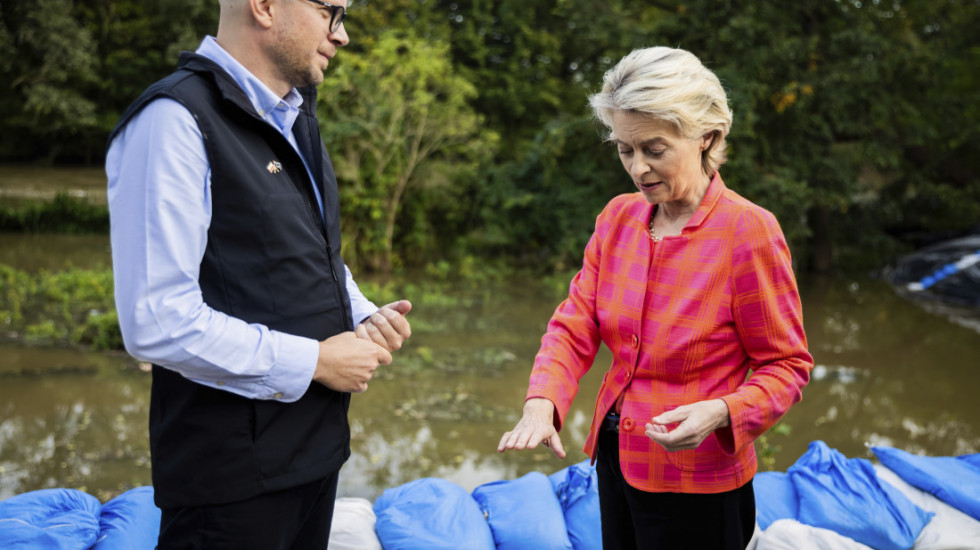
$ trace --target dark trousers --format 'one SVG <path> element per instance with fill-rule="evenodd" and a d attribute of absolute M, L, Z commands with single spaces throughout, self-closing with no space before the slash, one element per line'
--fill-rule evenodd
<path fill-rule="evenodd" d="M 655 493 L 638 490 L 624 480 L 619 463 L 618 433 L 612 430 L 600 432 L 598 456 L 596 462 L 601 518 L 603 546 L 605 550 L 637 549 L 744 550 L 752 537 L 755 523 L 755 500 L 751 481 L 736 490 L 715 494 Z"/>
<path fill-rule="evenodd" d="M 293 488 L 260 495 L 243 501 L 224 504 L 162 510 L 160 535 L 157 549 L 164 550 L 207 549 L 304 550 L 308 549 L 323 550 L 327 547 L 337 488 L 339 471 L 325 478 Z"/>

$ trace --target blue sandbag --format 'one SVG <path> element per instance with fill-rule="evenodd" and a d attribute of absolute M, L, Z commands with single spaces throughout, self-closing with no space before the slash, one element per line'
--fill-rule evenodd
<path fill-rule="evenodd" d="M 796 489 L 789 475 L 781 472 L 759 472 L 753 480 L 753 488 L 755 495 L 757 519 L 760 529 L 764 530 L 777 520 L 786 519 L 798 520 L 800 504 Z"/>
<path fill-rule="evenodd" d="M 813 526 L 831 530 L 878 550 L 906 550 L 912 547 L 919 534 L 934 514 L 921 509 L 890 484 L 880 482 L 870 462 L 864 459 L 848 459 L 821 441 L 814 441 L 796 463 L 787 470 L 799 498 L 799 522 Z"/>
<path fill-rule="evenodd" d="M 955 458 L 969 465 L 978 470 L 980 470 L 980 453 L 974 453 L 976 454 L 965 455 L 961 455 Z"/>
<path fill-rule="evenodd" d="M 153 502 L 153 487 L 147 486 L 134 488 L 115 497 L 102 506 L 100 521 L 101 530 L 96 544 L 92 550 L 153 550 L 156 546 L 159 533 L 161 511 Z"/>
<path fill-rule="evenodd" d="M 572 545 L 568 535 L 563 511 L 549 479 L 543 473 L 531 472 L 516 480 L 490 482 L 474 489 L 472 496 L 482 510 L 489 524 L 497 550 L 572 550 Z"/>
<path fill-rule="evenodd" d="M 931 494 L 975 519 L 980 520 L 980 453 L 953 457 L 934 457 L 918 456 L 898 449 L 885 447 L 872 447 L 872 451 L 883 465 L 891 470 L 912 486 Z"/>
<path fill-rule="evenodd" d="M 457 550 L 461 548 L 476 550 L 494 550 L 493 536 L 480 508 L 471 496 L 461 487 L 449 481 L 435 478 L 422 478 L 392 489 L 387 489 L 375 502 L 373 507 L 376 517 L 375 530 L 385 550 Z"/>
<path fill-rule="evenodd" d="M 96 542 L 99 531 L 100 502 L 92 495 L 73 489 L 47 489 L 20 494 L 0 502 L 0 547 L 5 550 L 26 549 L 88 550 Z"/>
<path fill-rule="evenodd" d="M 553 473 L 548 476 L 548 478 L 552 485 L 553 491 L 558 494 L 562 485 L 567 483 L 568 473 L 570 467 L 566 467 Z"/>
<path fill-rule="evenodd" d="M 599 505 L 598 484 L 596 470 L 589 459 L 559 471 L 564 474 L 564 478 L 556 477 L 556 473 L 548 477 L 555 489 L 556 495 L 562 508 L 569 539 L 574 550 L 602 550 L 601 514 Z"/>

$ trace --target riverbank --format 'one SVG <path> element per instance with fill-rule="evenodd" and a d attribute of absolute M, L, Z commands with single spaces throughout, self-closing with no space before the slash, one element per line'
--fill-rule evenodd
<path fill-rule="evenodd" d="M 107 181 L 103 167 L 64 167 L 20 165 L 3 165 L 0 171 L 0 201 L 31 200 L 51 200 L 59 194 L 101 205 L 106 205 Z"/>

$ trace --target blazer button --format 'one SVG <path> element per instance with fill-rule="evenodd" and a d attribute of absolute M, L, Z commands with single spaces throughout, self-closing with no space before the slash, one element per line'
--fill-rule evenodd
<path fill-rule="evenodd" d="M 622 421 L 622 430 L 628 432 L 632 430 L 634 424 L 632 419 L 630 418 L 624 418 Z"/>
<path fill-rule="evenodd" d="M 633 335 L 631 339 L 631 344 L 634 349 L 638 347 L 639 341 L 637 336 Z"/>

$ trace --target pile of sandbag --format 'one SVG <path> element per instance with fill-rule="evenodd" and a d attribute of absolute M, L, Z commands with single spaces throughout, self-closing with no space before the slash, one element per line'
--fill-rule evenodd
<path fill-rule="evenodd" d="M 753 550 L 868 550 L 931 550 L 980 549 L 980 454 L 958 457 L 920 457 L 894 448 L 872 447 L 881 464 L 876 466 L 866 459 L 849 459 L 819 440 L 811 443 L 807 451 L 786 473 L 760 472 L 753 481 L 756 495 L 758 531 L 749 547 Z"/>
<path fill-rule="evenodd" d="M 754 478 L 758 524 L 750 550 L 927 550 L 980 549 L 980 454 L 951 457 L 923 457 L 893 448 L 872 447 L 880 465 L 864 459 L 850 459 L 818 440 L 785 473 L 763 471 Z M 374 503 L 362 498 L 337 498 L 329 543 L 330 550 L 396 550 L 483 549 L 601 550 L 601 529 L 596 472 L 587 459 L 548 476 L 533 471 L 517 479 L 486 483 L 469 492 L 453 482 L 436 478 L 419 479 L 385 491 Z M 123 493 L 103 505 L 94 497 L 75 489 L 50 489 L 25 493 L 0 502 L 0 549 L 43 548 L 74 550 L 137 550 L 154 548 L 159 531 L 160 512 L 153 503 L 153 487 L 141 487 Z"/>
<path fill-rule="evenodd" d="M 469 493 L 452 482 L 435 478 L 420 479 L 386 491 L 376 501 L 373 508 L 376 515 L 376 532 L 385 550 L 429 550 L 465 548 L 475 550 L 514 550 L 528 548 L 547 550 L 599 550 L 602 546 L 596 475 L 588 460 L 547 476 L 533 471 L 518 479 L 485 483 Z"/>
<path fill-rule="evenodd" d="M 0 501 L 0 548 L 7 549 L 118 550 L 151 549 L 155 547 L 159 531 L 160 511 L 154 504 L 152 487 L 140 487 L 128 491 L 112 499 L 103 505 L 93 496 L 75 489 L 48 489 L 29 492 Z"/>

